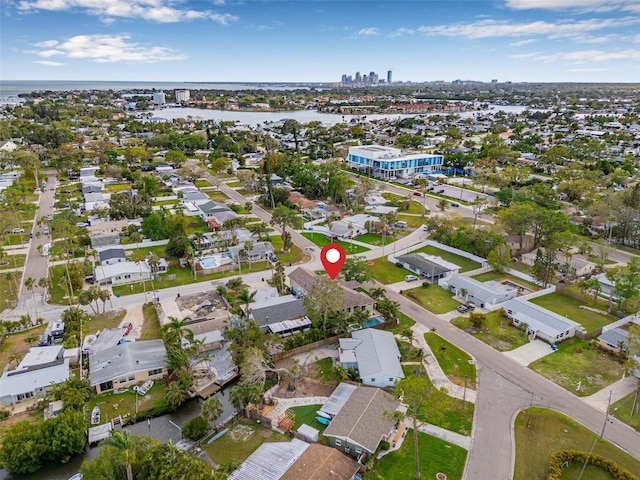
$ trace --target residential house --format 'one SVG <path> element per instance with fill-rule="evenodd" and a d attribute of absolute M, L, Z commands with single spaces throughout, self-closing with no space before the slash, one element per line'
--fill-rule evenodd
<path fill-rule="evenodd" d="M 110 194 L 96 193 L 88 193 L 84 195 L 84 200 L 85 211 L 89 212 L 100 209 L 108 209 L 110 200 Z"/>
<path fill-rule="evenodd" d="M 137 262 L 125 261 L 109 265 L 102 265 L 95 269 L 95 274 L 96 282 L 101 285 L 105 284 L 118 285 L 133 283 L 151 279 L 151 270 L 148 264 L 144 261 Z"/>
<path fill-rule="evenodd" d="M 148 380 L 156 380 L 164 377 L 167 372 L 167 359 L 165 346 L 162 340 L 150 340 L 146 341 L 127 342 L 89 356 L 90 373 L 89 378 L 91 387 L 99 394 L 118 388 L 127 388 L 133 385 L 143 383 Z"/>
<path fill-rule="evenodd" d="M 9 139 L 10 140 L 6 140 L 0 141 L 0 151 L 7 152 L 11 152 L 15 151 L 18 147 L 18 146 L 14 141 Z"/>
<path fill-rule="evenodd" d="M 400 353 L 393 333 L 381 330 L 369 328 L 351 332 L 351 338 L 339 339 L 339 348 L 340 362 L 343 367 L 356 369 L 363 384 L 382 388 L 394 386 L 396 382 L 405 377 L 400 362 Z"/>
<path fill-rule="evenodd" d="M 306 318 L 307 313 L 302 299 L 296 297 L 292 295 L 286 295 L 278 297 L 266 299 L 262 301 L 256 302 L 250 304 L 250 317 L 257 322 L 261 329 L 265 331 L 271 331 L 270 326 L 274 324 Z M 309 327 L 300 323 L 298 330 L 307 330 Z M 242 306 L 243 311 L 246 309 Z"/>
<path fill-rule="evenodd" d="M 110 265 L 126 261 L 126 255 L 125 251 L 123 247 L 107 247 L 109 248 L 102 249 L 98 252 L 101 265 Z"/>
<path fill-rule="evenodd" d="M 442 171 L 444 159 L 443 155 L 438 155 L 423 153 L 404 153 L 401 149 L 377 145 L 350 147 L 347 160 L 349 167 L 369 174 L 375 177 L 385 179 L 410 178 L 417 173 L 431 174 Z"/>
<path fill-rule="evenodd" d="M 32 347 L 15 369 L 6 371 L 0 378 L 0 403 L 4 405 L 12 405 L 31 398 L 44 398 L 51 385 L 66 381 L 69 377 L 69 359 L 64 358 L 64 347 L 57 345 L 52 346 Z"/>
<path fill-rule="evenodd" d="M 381 389 L 370 387 L 356 387 L 351 393 L 325 430 L 324 435 L 328 440 L 329 446 L 336 448 L 355 458 L 360 458 L 363 454 L 372 455 L 377 449 L 381 441 L 389 439 L 396 423 L 393 414 L 400 404 L 394 397 Z"/>
<path fill-rule="evenodd" d="M 470 277 L 454 275 L 438 281 L 440 285 L 447 290 L 453 291 L 455 295 L 463 299 L 464 302 L 469 302 L 481 308 L 486 308 L 500 304 L 517 296 L 518 292 L 518 288 L 493 281 L 481 282 Z"/>
<path fill-rule="evenodd" d="M 396 261 L 401 263 L 404 268 L 433 283 L 437 282 L 439 279 L 458 274 L 460 269 L 458 265 L 447 261 L 438 256 L 430 255 L 420 252 L 395 257 Z"/>
<path fill-rule="evenodd" d="M 574 276 L 583 276 L 588 275 L 595 271 L 597 267 L 596 264 L 587 260 L 583 257 L 579 255 L 566 255 L 565 253 L 557 251 L 555 258 L 555 267 L 563 273 L 570 273 Z M 521 262 L 526 265 L 532 266 L 535 262 L 537 255 L 537 250 L 521 255 Z M 545 248 L 540 248 L 541 252 L 545 254 Z"/>
<path fill-rule="evenodd" d="M 236 218 L 239 216 L 226 205 L 222 203 L 211 201 L 196 205 L 200 211 L 200 215 L 203 221 L 207 222 L 210 220 L 216 220 L 221 226 L 228 219 Z"/>
<path fill-rule="evenodd" d="M 244 244 L 239 244 L 228 248 L 228 252 L 235 263 L 249 260 L 253 262 L 254 261 L 266 260 L 274 255 L 274 246 L 269 242 L 254 242 L 247 250 Z"/>
<path fill-rule="evenodd" d="M 514 325 L 521 328 L 525 324 L 528 333 L 549 343 L 553 344 L 572 337 L 579 331 L 584 331 L 584 329 L 580 324 L 526 300 L 516 298 L 506 302 L 503 306 L 509 318 Z"/>
<path fill-rule="evenodd" d="M 607 278 L 606 271 L 595 276 L 598 281 L 600 285 L 600 293 L 607 297 L 613 295 L 615 300 L 615 294 L 614 294 L 615 286 L 614 282 Z"/>
<path fill-rule="evenodd" d="M 120 243 L 120 234 L 116 232 L 106 232 L 104 233 L 98 233 L 90 236 L 90 239 L 92 248 L 107 247 L 105 246 L 116 245 Z"/>
<path fill-rule="evenodd" d="M 333 222 L 330 227 L 330 232 L 335 236 L 342 238 L 354 238 L 358 236 L 363 235 L 369 232 L 367 226 L 379 223 L 380 219 L 372 215 L 362 214 L 358 214 L 352 216 L 346 217 L 341 220 Z"/>
<path fill-rule="evenodd" d="M 307 480 L 352 480 L 356 477 L 359 467 L 356 461 L 331 448 L 316 443 L 310 444 L 295 438 L 288 442 L 265 442 L 259 447 L 229 476 L 229 480 L 297 480 L 303 478 Z"/>
<path fill-rule="evenodd" d="M 625 351 L 628 347 L 628 331 L 621 328 L 614 328 L 603 332 L 597 338 L 599 347 L 612 352 L 618 355 L 623 351 Z"/>
<path fill-rule="evenodd" d="M 366 310 L 373 312 L 375 304 L 374 300 L 366 294 L 350 289 L 340 282 L 343 292 L 343 296 L 344 304 L 343 309 L 349 313 L 359 310 Z M 313 272 L 301 267 L 299 267 L 289 274 L 289 278 L 291 285 L 291 289 L 293 294 L 300 297 L 304 297 L 311 289 L 319 276 Z"/>

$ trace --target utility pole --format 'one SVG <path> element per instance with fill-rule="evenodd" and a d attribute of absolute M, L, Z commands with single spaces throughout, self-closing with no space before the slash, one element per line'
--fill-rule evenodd
<path fill-rule="evenodd" d="M 534 394 L 535 393 L 531 392 L 530 406 L 527 412 L 527 427 L 530 427 L 530 420 L 531 412 L 533 404 L 533 398 Z"/>
<path fill-rule="evenodd" d="M 608 403 L 605 417 L 601 433 L 600 434 L 600 439 L 604 438 L 603 437 L 606 425 L 609 418 L 610 407 L 612 398 L 613 390 L 610 390 L 608 398 Z"/>

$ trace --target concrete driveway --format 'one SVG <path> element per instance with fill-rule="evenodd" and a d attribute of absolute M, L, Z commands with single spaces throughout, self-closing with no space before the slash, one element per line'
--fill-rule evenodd
<path fill-rule="evenodd" d="M 508 352 L 505 352 L 504 355 L 508 356 L 524 366 L 527 366 L 531 363 L 553 352 L 550 345 L 540 340 L 534 340 L 534 341 Z"/>

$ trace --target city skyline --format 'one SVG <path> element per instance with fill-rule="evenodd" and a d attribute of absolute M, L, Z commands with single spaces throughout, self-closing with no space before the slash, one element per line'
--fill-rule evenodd
<path fill-rule="evenodd" d="M 640 3 L 626 0 L 477 0 L 402 2 L 355 0 L 347 2 L 325 1 L 310 2 L 202 0 L 105 0 L 99 4 L 92 0 L 3 0 L 0 75 L 1 80 L 102 80 L 216 82 L 322 82 L 339 84 L 343 73 L 353 74 L 361 64 L 369 71 L 381 72 L 381 80 L 392 66 L 394 82 L 419 82 L 465 80 L 511 82 L 637 82 L 640 78 Z"/>

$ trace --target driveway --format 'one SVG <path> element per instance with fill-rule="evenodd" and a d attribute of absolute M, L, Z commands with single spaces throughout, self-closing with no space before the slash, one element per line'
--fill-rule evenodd
<path fill-rule="evenodd" d="M 550 345 L 540 340 L 534 340 L 534 341 L 510 351 L 504 353 L 504 355 L 508 356 L 517 362 L 524 366 L 528 366 L 531 363 L 553 352 Z"/>

